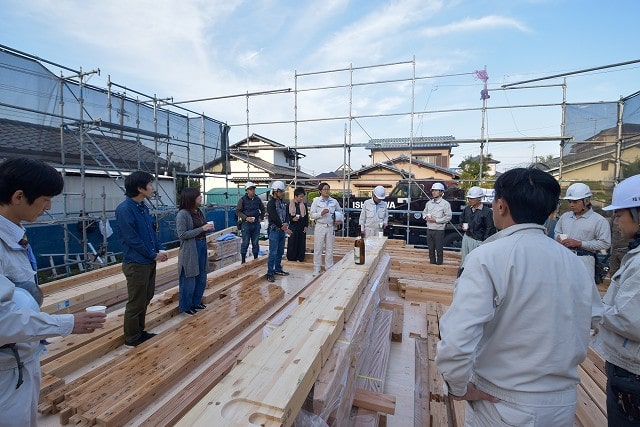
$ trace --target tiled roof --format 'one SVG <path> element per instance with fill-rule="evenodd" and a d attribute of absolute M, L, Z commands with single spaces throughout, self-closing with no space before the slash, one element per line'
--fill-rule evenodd
<path fill-rule="evenodd" d="M 269 145 L 277 147 L 285 147 L 284 145 L 275 141 L 255 133 L 254 133 L 248 137 L 241 140 L 231 145 L 230 148 L 236 148 L 247 143 L 247 139 L 251 142 L 260 141 L 264 142 Z"/>
<path fill-rule="evenodd" d="M 603 161 L 608 159 L 613 160 L 617 149 L 615 144 L 610 143 L 609 145 L 599 147 L 573 154 L 568 154 L 563 156 L 563 168 L 574 169 L 582 164 L 586 162 Z M 556 157 L 541 164 L 544 170 L 551 172 L 559 169 L 560 161 L 560 157 Z M 623 141 L 622 146 L 622 150 L 640 145 L 640 139 L 632 139 Z"/>
<path fill-rule="evenodd" d="M 59 128 L 3 119 L 0 119 L 0 157 L 4 158 L 21 157 L 36 158 L 57 165 L 61 165 L 61 137 Z M 93 134 L 88 135 L 100 148 L 108 158 L 117 168 L 133 170 L 137 168 L 137 161 L 140 160 L 143 169 L 153 170 L 155 158 L 153 150 L 137 144 L 135 140 L 109 137 Z M 80 144 L 75 132 L 65 129 L 64 136 L 65 166 L 80 167 Z M 84 161 L 86 167 L 111 167 L 108 161 L 86 137 L 85 142 L 85 152 Z"/>
<path fill-rule="evenodd" d="M 429 162 L 426 162 L 422 160 L 414 158 L 411 163 L 420 165 L 424 167 L 430 168 L 443 173 L 449 174 L 453 177 L 459 177 L 459 173 L 451 169 L 445 168 L 434 164 Z M 390 164 L 394 164 L 400 161 L 408 161 L 409 157 L 405 155 L 401 155 L 397 157 L 389 160 L 383 163 Z"/>
<path fill-rule="evenodd" d="M 296 174 L 294 167 L 276 165 L 257 157 L 244 154 L 230 153 L 230 157 L 242 161 L 246 162 L 256 167 L 265 171 L 271 175 L 280 179 L 286 179 L 293 178 L 295 174 L 298 179 L 312 179 L 312 176 L 298 170 Z"/>
<path fill-rule="evenodd" d="M 427 137 L 422 136 L 413 138 L 413 148 L 450 148 L 457 147 L 459 144 L 455 142 L 455 138 L 452 136 L 439 136 Z M 411 139 L 407 137 L 403 138 L 395 138 L 371 139 L 365 148 L 371 150 L 409 148 Z"/>

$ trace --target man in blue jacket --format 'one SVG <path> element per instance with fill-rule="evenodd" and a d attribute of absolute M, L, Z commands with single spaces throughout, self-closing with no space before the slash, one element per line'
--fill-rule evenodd
<path fill-rule="evenodd" d="M 133 348 L 156 335 L 145 331 L 145 322 L 146 310 L 155 292 L 156 261 L 165 262 L 169 257 L 162 251 L 154 229 L 152 217 L 144 200 L 152 196 L 154 192 L 153 183 L 154 178 L 149 172 L 137 171 L 126 177 L 125 182 L 125 193 L 127 197 L 116 209 L 116 219 L 119 231 L 119 235 L 124 255 L 122 269 L 127 281 L 128 299 L 125 309 L 124 320 L 124 327 L 125 347 Z"/>

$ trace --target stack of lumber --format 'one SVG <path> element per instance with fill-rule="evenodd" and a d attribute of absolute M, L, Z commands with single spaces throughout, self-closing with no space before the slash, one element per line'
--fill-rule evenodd
<path fill-rule="evenodd" d="M 384 300 L 388 291 L 387 285 L 388 275 L 389 255 L 383 254 L 352 314 L 344 324 L 344 328 L 331 350 L 331 354 L 319 374 L 314 385 L 312 397 L 312 408 L 304 408 L 317 415 L 331 425 L 337 420 L 344 420 L 349 419 L 353 402 L 358 391 L 357 376 L 366 366 L 371 365 L 365 363 L 366 354 L 370 348 L 385 348 L 385 342 L 389 343 L 389 335 L 373 336 L 380 301 Z"/>
<path fill-rule="evenodd" d="M 217 290 L 217 298 L 209 308 L 195 316 L 185 318 L 153 339 L 116 357 L 61 387 L 48 387 L 40 405 L 41 411 L 59 412 L 61 424 L 71 421 L 88 425 L 121 425 L 150 403 L 154 397 L 168 389 L 233 339 L 267 310 L 272 308 L 283 295 L 282 288 L 269 284 L 254 275 L 246 278 L 233 285 Z M 99 332 L 101 336 L 76 351 L 72 351 L 43 365 L 43 372 L 50 377 L 66 373 L 65 369 L 87 361 L 123 342 L 121 323 L 111 319 L 107 327 Z M 175 304 L 170 307 L 157 304 L 148 316 L 147 324 L 157 322 L 159 317 L 175 314 Z M 230 312 L 237 313 L 229 317 Z M 209 298 L 216 298 L 210 293 Z"/>
<path fill-rule="evenodd" d="M 581 381 L 578 388 L 578 400 L 576 412 L 576 417 L 582 426 L 587 427 L 592 427 L 603 426 L 607 424 L 606 407 L 606 384 L 605 363 L 602 357 L 591 348 L 589 347 L 587 357 L 578 368 L 578 373 Z"/>
<path fill-rule="evenodd" d="M 248 424 L 290 426 L 301 408 L 322 367 L 326 362 L 334 345 L 352 314 L 365 287 L 382 254 L 384 239 L 378 245 L 370 245 L 367 254 L 367 264 L 355 265 L 350 257 L 346 257 L 317 279 L 324 283 L 313 294 L 309 295 L 282 325 L 277 328 L 236 366 L 212 391 L 181 419 L 178 425 L 187 426 L 207 425 L 244 426 Z"/>
<path fill-rule="evenodd" d="M 436 267 L 430 270 L 434 272 L 422 274 L 419 279 L 414 279 L 398 278 L 398 293 L 408 301 L 419 302 L 435 302 L 450 305 L 452 301 L 455 281 L 455 277 L 450 275 L 441 275 L 437 273 L 438 268 Z"/>
<path fill-rule="evenodd" d="M 209 271 L 214 271 L 232 264 L 240 260 L 240 251 L 242 239 L 240 237 L 234 236 L 233 238 L 224 240 L 212 239 L 214 238 L 208 239 L 208 248 L 214 253 L 209 256 Z"/>
<path fill-rule="evenodd" d="M 117 264 L 45 284 L 41 286 L 45 298 L 41 310 L 48 313 L 71 313 L 81 311 L 92 305 L 114 305 L 127 299 L 126 279 L 123 274 L 121 264 Z M 209 258 L 215 260 L 212 265 L 217 269 L 230 264 L 238 260 L 239 245 L 237 237 L 229 241 L 217 242 L 216 237 L 236 231 L 236 226 L 207 235 L 209 249 L 208 254 Z M 167 280 L 177 281 L 178 248 L 168 251 L 169 261 L 158 263 L 156 273 L 158 277 L 166 276 Z"/>

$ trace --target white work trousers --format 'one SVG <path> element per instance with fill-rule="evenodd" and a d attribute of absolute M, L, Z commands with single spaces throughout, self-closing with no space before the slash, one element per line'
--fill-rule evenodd
<path fill-rule="evenodd" d="M 373 227 L 365 227 L 365 238 L 368 238 L 379 237 L 379 233 L 383 230 L 377 225 Z"/>
<path fill-rule="evenodd" d="M 314 229 L 314 271 L 319 272 L 322 265 L 322 253 L 323 245 L 325 248 L 325 268 L 328 270 L 334 263 L 333 259 L 334 239 L 334 231 L 333 224 L 316 223 Z"/>
<path fill-rule="evenodd" d="M 41 377 L 40 361 L 37 356 L 24 363 L 23 372 L 23 383 L 17 390 L 18 371 L 17 366 L 14 368 L 0 371 L 0 427 L 37 427 L 37 408 L 40 391 Z"/>
<path fill-rule="evenodd" d="M 492 403 L 486 400 L 476 400 L 478 401 L 467 402 L 465 413 L 465 427 L 508 427 L 512 426 L 527 427 L 572 427 L 574 423 L 576 407 L 576 403 L 566 403 L 555 406 L 528 406 L 515 404 L 503 401 L 496 403 Z"/>

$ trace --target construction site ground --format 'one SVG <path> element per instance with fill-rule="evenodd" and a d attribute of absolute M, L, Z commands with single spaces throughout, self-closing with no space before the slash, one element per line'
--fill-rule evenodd
<path fill-rule="evenodd" d="M 444 266 L 429 265 L 427 251 L 384 239 L 367 240 L 367 261 L 363 267 L 353 264 L 353 239 L 336 238 L 335 268 L 314 276 L 311 252 L 302 263 L 282 261 L 290 276 L 278 276 L 273 284 L 266 281 L 266 255 L 241 265 L 238 258 L 239 241 L 217 242 L 213 238 L 226 233 L 220 232 L 210 237 L 210 271 L 204 301 L 209 307 L 193 316 L 177 313 L 177 250 L 173 250 L 169 262 L 158 265 L 158 292 L 147 312 L 147 330 L 159 335 L 134 349 L 125 349 L 122 333 L 123 302 L 127 297 L 120 266 L 108 267 L 44 286 L 46 296 L 43 309 L 49 312 L 74 312 L 99 303 L 109 306 L 106 327 L 92 334 L 50 339 L 49 351 L 42 359 L 43 381 L 38 422 L 40 426 L 79 425 L 293 425 L 319 425 L 320 418 L 330 426 L 462 426 L 465 402 L 453 402 L 442 391 L 442 381 L 433 361 L 439 336 L 438 319 L 450 305 L 460 254 L 446 251 Z M 581 367 L 576 426 L 606 426 L 604 361 L 592 350 Z M 314 247 L 310 235 L 306 248 Z"/>

